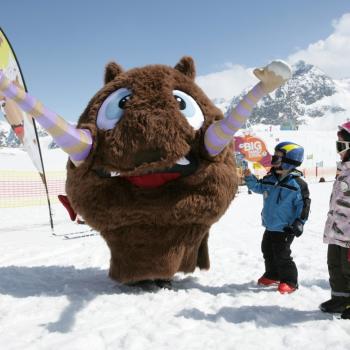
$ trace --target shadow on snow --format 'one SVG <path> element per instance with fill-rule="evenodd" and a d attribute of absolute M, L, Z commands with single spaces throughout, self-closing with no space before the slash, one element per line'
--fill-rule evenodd
<path fill-rule="evenodd" d="M 323 312 L 315 310 L 309 311 L 303 311 L 290 308 L 281 307 L 273 305 L 274 306 L 252 306 L 230 307 L 222 307 L 217 313 L 209 314 L 203 312 L 195 308 L 191 309 L 186 309 L 177 314 L 178 317 L 183 317 L 187 319 L 202 320 L 213 322 L 217 322 L 221 319 L 223 319 L 230 323 L 239 324 L 245 322 L 250 322 L 254 321 L 257 327 L 265 328 L 278 326 L 282 327 L 304 322 L 320 320 L 329 320 L 334 319 L 332 315 L 321 313 Z"/>
<path fill-rule="evenodd" d="M 16 266 L 0 267 L 0 294 L 9 295 L 16 298 L 39 297 L 57 297 L 66 296 L 69 302 L 68 306 L 64 309 L 57 321 L 44 324 L 48 331 L 65 333 L 70 332 L 75 322 L 76 316 L 86 305 L 97 297 L 103 295 L 134 294 L 142 294 L 151 292 L 135 287 L 120 284 L 108 278 L 108 271 L 97 268 L 90 268 L 78 269 L 73 266 L 36 266 L 32 267 Z M 326 320 L 332 317 L 323 314 L 319 311 L 303 311 L 275 306 L 244 306 L 237 308 L 225 307 L 215 314 L 207 314 L 197 309 L 184 310 L 176 315 L 197 320 L 206 320 L 214 322 L 223 317 L 227 322 L 238 323 L 253 321 L 260 327 L 279 326 L 301 322 L 316 320 Z M 173 284 L 173 291 L 197 289 L 203 292 L 211 294 L 215 296 L 222 293 L 234 295 L 244 292 L 264 292 L 268 291 L 275 292 L 274 290 L 261 289 L 253 282 L 241 284 L 232 284 L 220 286 L 204 286 L 196 282 L 196 277 L 187 277 L 182 279 L 176 277 Z"/>
<path fill-rule="evenodd" d="M 16 298 L 39 297 L 55 297 L 66 296 L 69 302 L 68 306 L 63 310 L 58 320 L 44 325 L 50 332 L 57 332 L 66 333 L 70 331 L 74 325 L 76 316 L 86 305 L 96 297 L 102 295 L 113 295 L 125 293 L 132 294 L 139 294 L 144 292 L 137 289 L 120 284 L 108 278 L 108 271 L 95 268 L 78 269 L 73 266 L 39 266 L 33 267 L 11 266 L 0 267 L 0 294 L 12 296 Z"/>

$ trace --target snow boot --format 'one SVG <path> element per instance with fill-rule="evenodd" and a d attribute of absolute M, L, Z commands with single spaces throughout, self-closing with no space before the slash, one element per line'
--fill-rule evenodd
<path fill-rule="evenodd" d="M 265 286 L 277 285 L 279 282 L 278 280 L 270 279 L 263 276 L 259 278 L 257 282 L 258 285 Z"/>
<path fill-rule="evenodd" d="M 292 285 L 284 282 L 280 282 L 278 286 L 278 291 L 282 294 L 289 294 L 297 290 L 298 286 L 297 285 L 295 286 Z"/>
<path fill-rule="evenodd" d="M 321 311 L 328 313 L 342 313 L 346 311 L 347 306 L 350 306 L 350 298 L 346 297 L 334 297 L 329 300 L 320 304 L 319 307 Z M 348 311 L 348 312 L 350 316 L 350 311 Z"/>
<path fill-rule="evenodd" d="M 348 304 L 343 312 L 342 311 L 341 318 L 344 319 L 350 319 L 350 304 Z"/>

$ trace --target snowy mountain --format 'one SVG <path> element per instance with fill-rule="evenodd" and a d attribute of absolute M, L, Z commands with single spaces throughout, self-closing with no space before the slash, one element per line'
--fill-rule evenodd
<path fill-rule="evenodd" d="M 7 139 L 9 131 L 8 133 L 7 129 L 9 128 L 6 128 L 4 122 L 1 122 L 0 120 L 0 147 L 4 147 L 7 143 Z"/>
<path fill-rule="evenodd" d="M 346 119 L 350 110 L 350 83 L 348 79 L 342 80 L 335 80 L 328 76 L 317 67 L 300 60 L 299 62 L 292 66 L 293 74 L 292 78 L 285 84 L 270 95 L 264 97 L 254 110 L 249 120 L 250 124 L 285 125 L 287 122 L 293 126 L 298 126 L 302 124 L 309 124 L 311 119 L 323 117 L 329 118 L 334 129 L 337 124 L 339 119 Z M 230 102 L 224 99 L 217 99 L 213 101 L 220 109 L 225 110 Z M 237 96 L 234 96 L 231 101 L 236 105 L 248 89 Z"/>
<path fill-rule="evenodd" d="M 5 147 L 16 148 L 20 147 L 20 143 L 19 141 L 10 127 L 7 122 L 1 121 L 0 122 L 0 147 Z"/>
<path fill-rule="evenodd" d="M 8 123 L 4 120 L 0 120 L 0 147 L 17 148 L 22 148 L 22 146 L 19 140 L 15 135 L 15 134 Z M 39 137 L 41 140 L 41 146 L 44 142 L 45 147 L 52 149 L 59 147 L 53 142 L 51 137 L 48 134 L 40 125 L 36 124 Z"/>

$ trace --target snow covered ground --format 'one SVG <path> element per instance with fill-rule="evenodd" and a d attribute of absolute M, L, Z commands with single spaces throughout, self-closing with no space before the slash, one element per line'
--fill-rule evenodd
<path fill-rule="evenodd" d="M 318 311 L 318 305 L 330 297 L 326 259 L 326 246 L 321 242 L 332 182 L 320 183 L 309 181 L 312 201 L 310 218 L 305 227 L 305 233 L 293 243 L 292 250 L 299 272 L 300 289 L 292 295 L 280 295 L 275 288 L 257 287 L 256 282 L 263 272 L 263 260 L 260 248 L 263 229 L 260 222 L 262 199 L 259 194 L 248 195 L 246 189 L 242 187 L 226 214 L 212 228 L 209 242 L 211 269 L 187 275 L 180 274 L 176 276 L 173 290 L 146 291 L 121 285 L 108 278 L 109 250 L 100 236 L 69 240 L 52 236 L 48 221 L 48 209 L 44 206 L 10 209 L 0 208 L 0 349 L 79 349 L 116 349 L 120 350 L 159 349 L 264 349 L 326 349 L 339 350 L 350 349 L 350 322 Z M 254 132 L 266 141 L 271 153 L 277 139 L 297 141 L 304 146 L 307 154 L 314 154 L 312 162 L 323 160 L 327 166 L 333 166 L 337 158 L 334 145 L 336 130 L 333 125 L 332 130 L 314 131 L 307 129 L 296 132 L 281 132 L 275 128 L 269 131 L 256 127 Z M 0 149 L 0 169 L 34 169 L 24 152 L 18 150 Z M 80 230 L 81 226 L 71 223 L 63 207 L 54 204 L 55 232 L 64 233 Z M 47 170 L 65 170 L 66 156 L 59 150 L 43 151 Z"/>
<path fill-rule="evenodd" d="M 281 295 L 273 288 L 261 288 L 256 285 L 256 281 L 263 271 L 263 261 L 260 249 L 260 243 L 263 229 L 260 224 L 261 196 L 254 194 L 249 196 L 243 187 L 223 218 L 212 228 L 209 242 L 212 268 L 207 272 L 198 271 L 189 275 L 177 274 L 173 290 L 160 290 L 149 292 L 121 285 L 109 279 L 107 275 L 109 252 L 103 240 L 98 236 L 67 240 L 52 236 L 47 221 L 47 207 L 1 209 L 0 243 L 0 339 L 1 349 L 201 349 L 350 349 L 350 321 L 341 320 L 318 311 L 318 304 L 330 297 L 326 259 L 326 246 L 322 242 L 322 234 L 332 182 L 310 184 L 312 199 L 312 211 L 303 235 L 292 244 L 293 255 L 299 270 L 300 289 L 292 295 Z M 55 220 L 58 233 L 74 230 L 76 226 L 70 223 L 63 208 L 54 206 Z"/>

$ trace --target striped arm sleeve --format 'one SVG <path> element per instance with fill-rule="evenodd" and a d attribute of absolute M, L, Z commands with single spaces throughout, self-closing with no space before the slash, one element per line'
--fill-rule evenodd
<path fill-rule="evenodd" d="M 0 92 L 7 98 L 12 100 L 25 112 L 33 116 L 33 117 L 53 138 L 55 142 L 61 149 L 67 153 L 74 164 L 78 165 L 86 159 L 90 152 L 92 145 L 92 137 L 90 131 L 86 129 L 78 129 L 66 121 L 60 116 L 49 110 L 39 101 L 27 93 L 22 89 L 9 81 L 0 70 Z"/>
<path fill-rule="evenodd" d="M 260 99 L 266 94 L 263 89 L 260 82 L 252 88 L 244 97 L 235 108 L 231 105 L 226 112 L 224 119 L 217 121 L 210 125 L 205 134 L 204 139 L 204 143 L 209 155 L 214 156 L 220 153 L 232 139 L 234 135 L 244 124 L 251 114 L 252 110 Z"/>

